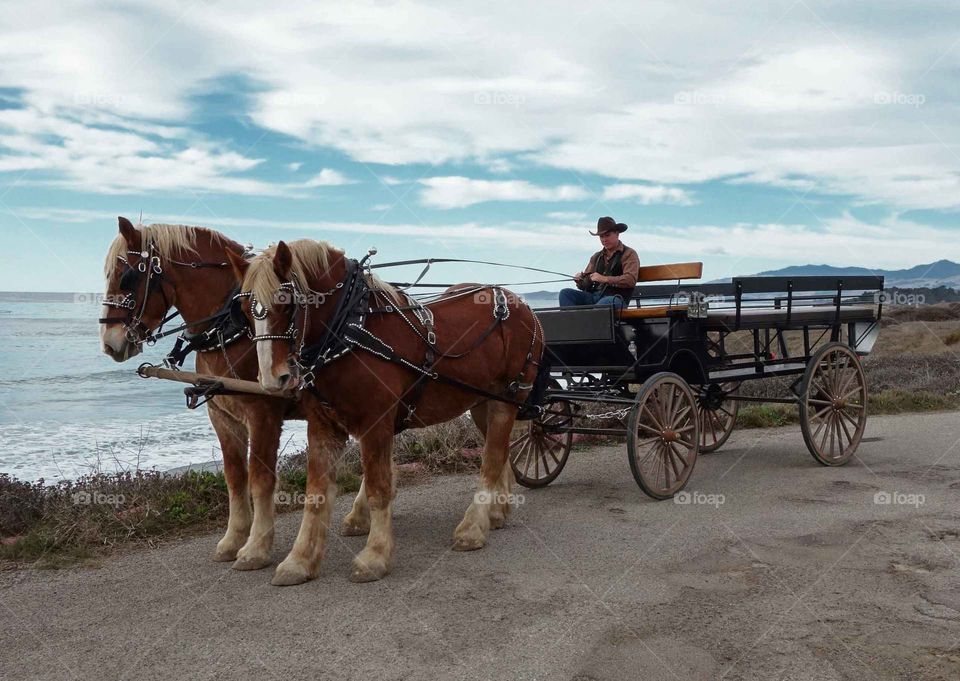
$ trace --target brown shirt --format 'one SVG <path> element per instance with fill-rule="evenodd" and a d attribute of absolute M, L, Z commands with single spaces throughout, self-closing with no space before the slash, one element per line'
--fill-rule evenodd
<path fill-rule="evenodd" d="M 621 263 L 623 274 L 618 276 L 612 277 L 607 285 L 616 288 L 632 288 L 636 286 L 640 263 L 637 251 L 627 246 L 621 241 L 614 253 L 621 251 Z M 605 265 L 613 258 L 613 252 L 608 257 L 605 251 L 592 257 L 583 272 L 584 276 L 582 280 L 585 285 L 589 285 L 589 275 L 596 271 L 596 261 L 599 257 L 603 257 Z"/>

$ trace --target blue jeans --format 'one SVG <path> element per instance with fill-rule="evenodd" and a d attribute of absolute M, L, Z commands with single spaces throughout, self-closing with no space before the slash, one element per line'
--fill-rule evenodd
<path fill-rule="evenodd" d="M 588 305 L 612 305 L 618 309 L 622 309 L 625 305 L 623 298 L 619 295 L 607 295 L 601 296 L 600 292 L 588 292 L 577 289 L 565 288 L 560 291 L 559 298 L 559 303 L 560 307 L 570 307 Z"/>

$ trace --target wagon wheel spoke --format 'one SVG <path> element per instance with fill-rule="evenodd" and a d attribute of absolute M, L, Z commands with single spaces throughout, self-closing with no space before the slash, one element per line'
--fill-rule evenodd
<path fill-rule="evenodd" d="M 715 416 L 712 411 L 709 411 L 710 417 L 708 420 L 708 424 L 710 428 L 711 437 L 713 442 L 717 442 L 718 438 L 715 425 Z"/>
<path fill-rule="evenodd" d="M 549 463 L 547 459 L 547 450 L 541 449 L 540 452 L 540 458 L 543 464 L 544 477 L 550 474 Z"/>
<path fill-rule="evenodd" d="M 510 443 L 509 447 L 512 449 L 518 445 L 522 441 L 529 439 L 530 435 L 528 431 L 520 435 L 517 439 Z"/>
<path fill-rule="evenodd" d="M 669 460 L 670 465 L 673 470 L 676 481 L 681 478 L 681 473 L 682 469 L 677 466 L 676 460 L 678 457 L 671 444 L 667 444 L 667 457 Z M 684 469 L 686 464 L 684 463 Z"/>
<path fill-rule="evenodd" d="M 853 417 L 849 415 L 846 411 L 846 407 L 840 410 L 842 417 L 846 418 L 855 429 L 859 429 L 859 422 L 853 419 Z"/>
<path fill-rule="evenodd" d="M 656 430 L 645 425 L 641 423 L 641 427 L 647 428 L 653 432 L 661 432 L 665 429 L 659 420 L 655 417 L 646 404 L 645 403 L 643 407 L 643 411 L 647 414 L 656 427 Z"/>
<path fill-rule="evenodd" d="M 844 400 L 850 396 L 860 392 L 862 388 L 859 386 L 841 395 L 839 399 Z"/>
<path fill-rule="evenodd" d="M 662 428 L 655 428 L 651 427 L 646 424 L 642 423 L 638 423 L 638 427 L 660 436 L 664 429 Z"/>
<path fill-rule="evenodd" d="M 809 398 L 807 403 L 818 405 L 823 405 L 832 406 L 834 402 L 827 400 L 823 400 L 819 399 Z"/>
<path fill-rule="evenodd" d="M 843 446 L 841 452 L 847 448 L 847 446 L 853 442 L 854 438 L 851 434 L 847 426 L 842 417 L 843 411 L 838 411 L 837 422 L 840 427 L 841 427 L 843 432 L 846 436 L 847 440 L 847 444 Z"/>
<path fill-rule="evenodd" d="M 818 411 L 813 415 L 812 419 L 818 419 L 822 418 L 822 415 L 834 408 L 832 403 L 828 403 L 828 406 Z"/>
<path fill-rule="evenodd" d="M 820 451 L 823 452 L 825 447 L 827 437 L 830 432 L 829 423 L 829 418 L 823 420 L 825 426 L 823 435 L 820 446 Z"/>
<path fill-rule="evenodd" d="M 834 414 L 830 414 L 830 424 L 828 427 L 830 430 L 830 458 L 833 459 L 833 441 L 836 434 L 837 416 L 836 412 L 832 413 Z"/>
<path fill-rule="evenodd" d="M 533 447 L 532 439 L 529 439 L 524 445 L 522 451 L 525 455 L 524 464 L 524 469 L 523 473 L 524 477 L 528 477 L 529 469 L 532 462 L 531 459 L 531 451 Z"/>
<path fill-rule="evenodd" d="M 660 457 L 664 473 L 664 484 L 663 488 L 667 490 L 670 486 L 670 482 L 669 469 L 667 465 L 666 460 L 670 454 L 667 453 L 668 447 L 664 446 L 662 448 L 663 451 Z"/>
<path fill-rule="evenodd" d="M 513 456 L 514 462 L 519 462 L 520 458 L 526 450 L 526 448 L 530 440 L 530 435 L 526 433 L 511 444 L 511 450 L 520 445 L 520 447 L 518 448 Z M 523 445 L 519 444 L 523 441 Z"/>
<path fill-rule="evenodd" d="M 671 453 L 683 463 L 684 470 L 689 465 L 687 459 L 683 456 L 679 450 L 673 448 L 673 442 L 669 445 Z"/>
<path fill-rule="evenodd" d="M 844 369 L 844 377 L 837 390 L 837 393 L 842 396 L 848 388 L 851 382 L 857 377 L 857 373 L 855 369 L 848 367 Z"/>

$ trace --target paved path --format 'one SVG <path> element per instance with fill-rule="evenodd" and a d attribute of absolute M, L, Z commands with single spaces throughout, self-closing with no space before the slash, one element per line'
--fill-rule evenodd
<path fill-rule="evenodd" d="M 561 477 L 547 489 L 524 492 L 526 500 L 483 550 L 466 554 L 449 551 L 452 531 L 472 495 L 473 477 L 447 477 L 399 490 L 396 524 L 398 551 L 394 573 L 377 584 L 351 584 L 347 579 L 352 555 L 362 547 L 363 538 L 334 538 L 319 580 L 297 587 L 270 587 L 271 570 L 240 573 L 208 560 L 216 535 L 115 558 L 98 569 L 11 572 L 0 576 L 0 678 L 133 679 L 683 679 L 958 679 L 960 669 L 960 415 L 954 413 L 872 418 L 858 460 L 841 469 L 820 468 L 806 452 L 798 428 L 736 432 L 721 452 L 701 458 L 688 488 L 695 503 L 651 502 L 632 482 L 623 445 L 575 451 Z M 298 518 L 290 513 L 280 519 L 275 558 L 291 545 Z M 346 512 L 350 499 L 340 499 L 336 521 Z M 891 495 L 892 504 L 875 503 L 877 492 Z"/>

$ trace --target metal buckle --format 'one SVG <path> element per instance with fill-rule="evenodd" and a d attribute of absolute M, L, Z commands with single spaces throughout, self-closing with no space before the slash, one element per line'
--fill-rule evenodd
<path fill-rule="evenodd" d="M 436 336 L 434 332 L 435 331 L 429 331 L 427 334 L 427 340 L 428 344 L 433 345 L 435 345 L 436 341 Z"/>

